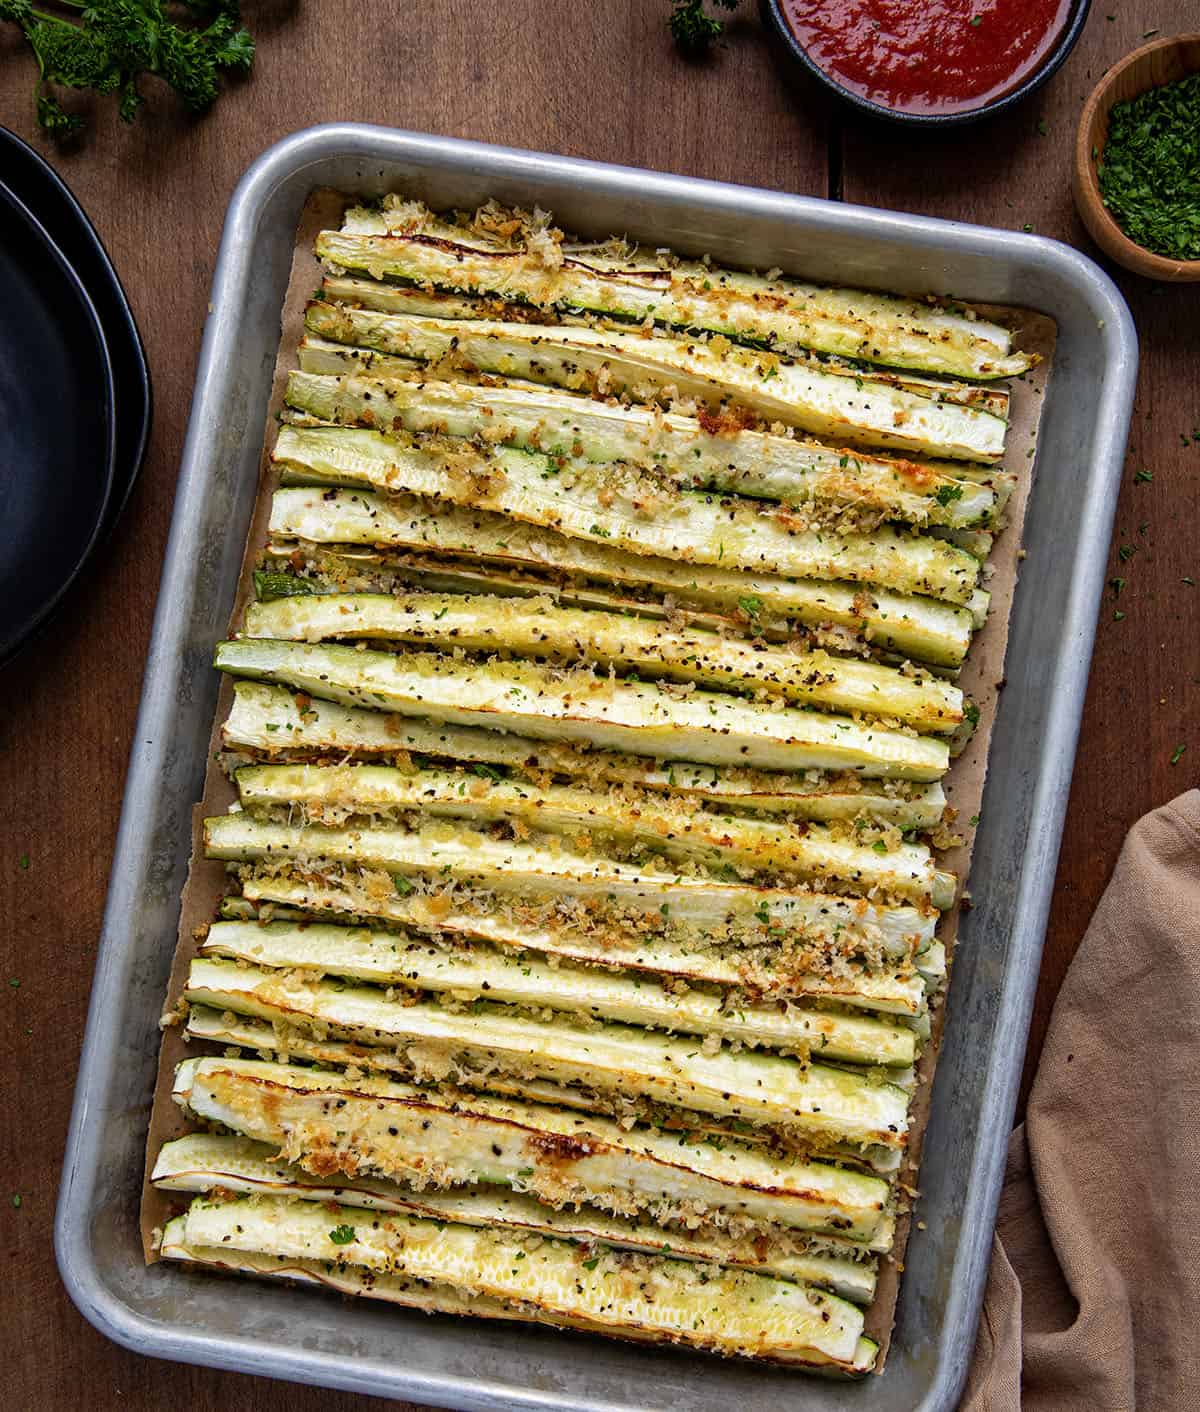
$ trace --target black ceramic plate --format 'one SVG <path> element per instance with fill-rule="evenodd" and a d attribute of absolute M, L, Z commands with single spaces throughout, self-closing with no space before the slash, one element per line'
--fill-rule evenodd
<path fill-rule="evenodd" d="M 115 472 L 115 420 L 112 370 L 97 313 L 79 278 L 29 210 L 0 183 L 0 586 L 0 662 L 6 659 L 46 620 L 79 573 L 103 530 Z"/>
<path fill-rule="evenodd" d="M 106 533 L 115 524 L 139 474 L 148 440 L 151 418 L 151 388 L 144 350 L 126 296 L 101 241 L 80 205 L 55 171 L 36 151 L 10 131 L 0 126 L 0 180 L 35 215 L 74 270 L 93 300 L 108 347 L 113 373 L 116 407 L 116 464 L 114 488 L 105 520 Z"/>

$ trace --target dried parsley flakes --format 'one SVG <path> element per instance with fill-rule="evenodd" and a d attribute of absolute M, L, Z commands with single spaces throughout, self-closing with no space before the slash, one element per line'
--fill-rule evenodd
<path fill-rule="evenodd" d="M 1200 73 L 1149 91 L 1113 107 L 1098 177 L 1104 203 L 1130 240 L 1157 254 L 1177 260 L 1200 260 Z"/>

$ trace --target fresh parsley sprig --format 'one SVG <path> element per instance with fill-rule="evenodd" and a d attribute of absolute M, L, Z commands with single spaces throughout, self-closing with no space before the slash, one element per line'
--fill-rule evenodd
<path fill-rule="evenodd" d="M 254 58 L 254 41 L 241 24 L 239 0 L 184 0 L 176 5 L 163 0 L 48 0 L 49 8 L 35 7 L 31 0 L 0 0 L 0 19 L 19 25 L 39 67 L 35 93 L 38 123 L 56 138 L 73 137 L 83 129 L 84 119 L 64 108 L 55 91 L 62 88 L 117 94 L 120 118 L 132 122 L 143 102 L 138 80 L 145 74 L 157 76 L 175 91 L 186 108 L 196 113 L 206 110 L 219 95 L 221 70 L 248 71 Z"/>
<path fill-rule="evenodd" d="M 672 11 L 668 23 L 676 45 L 684 53 L 690 56 L 697 56 L 706 53 L 713 43 L 723 32 L 723 21 L 708 13 L 703 0 L 673 0 Z M 738 0 L 715 0 L 716 4 L 726 10 L 731 11 L 737 8 Z"/>

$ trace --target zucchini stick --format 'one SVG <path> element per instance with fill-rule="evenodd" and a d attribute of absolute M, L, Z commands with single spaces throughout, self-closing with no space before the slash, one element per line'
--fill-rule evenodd
<path fill-rule="evenodd" d="M 595 250 L 574 251 L 553 268 L 528 251 L 502 247 L 476 248 L 458 232 L 441 231 L 436 236 L 326 231 L 317 236 L 316 253 L 331 264 L 380 279 L 441 288 L 463 294 L 488 294 L 551 310 L 582 310 L 641 323 L 648 317 L 671 328 L 701 329 L 752 343 L 823 353 L 968 378 L 998 378 L 1018 374 L 1032 365 L 1029 357 L 1011 352 L 1011 334 L 998 324 L 894 296 L 817 286 L 785 278 L 773 278 L 682 260 L 665 269 L 654 256 L 608 261 Z"/>
<path fill-rule="evenodd" d="M 697 1267 L 692 1263 L 630 1253 L 600 1252 L 589 1258 L 571 1242 L 546 1238 L 535 1244 L 503 1231 L 386 1212 L 368 1218 L 351 1206 L 324 1207 L 283 1197 L 254 1196 L 226 1201 L 194 1200 L 184 1217 L 184 1244 L 357 1266 L 380 1276 L 402 1275 L 449 1286 L 474 1296 L 518 1301 L 554 1316 L 582 1317 L 592 1326 L 620 1334 L 627 1325 L 658 1342 L 686 1344 L 729 1354 L 800 1353 L 809 1348 L 835 1360 L 850 1362 L 861 1334 L 863 1315 L 854 1305 L 809 1287 L 751 1272 Z"/>
<path fill-rule="evenodd" d="M 337 593 L 283 598 L 247 605 L 243 631 L 247 637 L 297 641 L 379 640 L 488 653 L 503 651 L 526 657 L 593 663 L 630 674 L 694 683 L 710 689 L 765 693 L 793 703 L 891 718 L 924 731 L 951 732 L 963 721 L 962 691 L 930 675 L 817 651 L 805 652 L 766 648 L 730 639 L 709 630 L 556 605 L 549 599 L 501 598 L 486 594 L 409 593 L 402 596 Z"/>
<path fill-rule="evenodd" d="M 159 1190 L 203 1193 L 218 1189 L 245 1195 L 276 1195 L 322 1203 L 336 1202 L 363 1211 L 394 1213 L 559 1238 L 577 1242 L 739 1267 L 818 1286 L 861 1305 L 873 1298 L 876 1280 L 874 1263 L 849 1246 L 786 1232 L 769 1241 L 733 1237 L 721 1231 L 666 1230 L 647 1221 L 628 1220 L 595 1210 L 556 1210 L 524 1196 L 498 1189 L 419 1193 L 398 1184 L 362 1176 L 349 1181 L 315 1177 L 297 1166 L 276 1160 L 273 1147 L 243 1138 L 196 1133 L 165 1143 L 156 1158 L 151 1180 Z"/>
<path fill-rule="evenodd" d="M 611 840 L 669 858 L 695 859 L 716 872 L 730 865 L 755 874 L 804 878 L 827 886 L 948 906 L 951 900 L 938 895 L 938 880 L 927 846 L 901 843 L 889 849 L 852 842 L 824 828 L 714 814 L 645 794 L 600 793 L 584 787 L 530 784 L 453 771 L 426 769 L 410 772 L 380 765 L 255 765 L 237 770 L 235 778 L 242 806 L 253 812 L 299 804 L 308 823 L 340 824 L 355 816 L 392 822 L 408 813 L 462 819 L 481 829 L 503 819 L 521 827 L 593 843 Z"/>
<path fill-rule="evenodd" d="M 700 945 L 677 930 L 666 938 L 634 929 L 573 926 L 527 909 L 498 905 L 488 910 L 417 893 L 398 896 L 389 879 L 332 874 L 307 865 L 303 877 L 289 872 L 251 870 L 242 874 L 243 899 L 261 908 L 264 918 L 291 909 L 295 919 L 326 918 L 369 925 L 410 928 L 439 939 L 485 942 L 520 956 L 536 953 L 591 967 L 735 990 L 756 998 L 832 1001 L 853 1010 L 918 1017 L 924 1008 L 924 983 L 908 962 L 871 970 L 851 959 L 864 945 L 859 929 L 838 932 L 830 949 L 810 952 L 771 941 L 761 948 Z M 924 967 L 933 942 L 921 944 L 917 958 Z"/>
<path fill-rule="evenodd" d="M 902 1148 L 907 1127 L 907 1095 L 899 1087 L 844 1069 L 763 1051 L 721 1049 L 711 1055 L 691 1036 L 669 1037 L 629 1025 L 584 1023 L 563 1013 L 543 1022 L 506 1007 L 474 1006 L 464 1011 L 447 1009 L 438 1001 L 389 1000 L 384 988 L 326 980 L 305 980 L 296 974 L 201 957 L 191 962 L 184 994 L 188 1002 L 293 1026 L 323 1038 L 341 1038 L 399 1053 L 421 1079 L 437 1081 L 448 1074 L 486 1075 L 495 1071 L 580 1086 L 603 1095 L 631 1096 L 812 1139 Z"/>
<path fill-rule="evenodd" d="M 509 842 L 455 823 L 426 823 L 417 828 L 385 827 L 323 828 L 268 822 L 235 813 L 207 818 L 203 826 L 205 855 L 227 861 L 308 860 L 379 869 L 401 880 L 399 892 L 420 884 L 425 888 L 461 883 L 524 895 L 581 900 L 600 910 L 622 907 L 659 916 L 731 941 L 743 936 L 752 944 L 794 930 L 802 935 L 823 937 L 832 933 L 873 938 L 885 956 L 906 957 L 924 945 L 933 932 L 933 914 L 912 906 L 889 906 L 814 892 L 720 882 L 708 877 L 617 862 L 540 842 Z"/>
<path fill-rule="evenodd" d="M 817 629 L 831 626 L 865 636 L 868 641 L 910 657 L 950 667 L 961 665 L 973 632 L 973 610 L 927 597 L 905 596 L 871 586 L 815 579 L 792 579 L 656 557 L 578 540 L 495 514 L 407 496 L 390 496 L 346 490 L 324 491 L 311 487 L 285 487 L 274 494 L 271 513 L 272 532 L 317 544 L 356 545 L 472 558 L 514 570 L 569 575 L 568 582 L 592 581 L 677 600 L 683 606 L 741 616 L 748 626 L 786 632 L 789 621 Z"/>
<path fill-rule="evenodd" d="M 662 1221 L 703 1210 L 706 1223 L 737 1234 L 780 1226 L 868 1242 L 886 1217 L 889 1186 L 878 1177 L 729 1140 L 720 1146 L 682 1142 L 676 1134 L 636 1126 L 629 1129 L 603 1117 L 476 1095 L 449 1097 L 401 1083 L 247 1060 L 204 1058 L 184 1061 L 175 1072 L 175 1100 L 200 1118 L 276 1147 L 283 1158 L 316 1175 L 378 1176 L 412 1185 L 417 1191 L 481 1184 L 509 1187 L 558 1208 L 581 1201 L 624 1216 L 645 1212 Z"/>
<path fill-rule="evenodd" d="M 488 510 L 587 542 L 600 542 L 629 552 L 758 573 L 871 583 L 907 595 L 926 595 L 963 606 L 972 599 L 980 566 L 972 556 L 936 538 L 882 528 L 869 534 L 811 531 L 784 507 L 764 508 L 763 502 L 723 500 L 711 494 L 681 491 L 666 481 L 618 464 L 561 466 L 542 454 L 501 447 L 485 452 L 466 442 L 437 437 L 412 445 L 367 429 L 285 427 L 281 428 L 271 457 L 286 481 L 430 497 L 470 509 Z"/>
<path fill-rule="evenodd" d="M 691 399 L 720 414 L 731 406 L 768 424 L 783 423 L 833 441 L 958 460 L 996 462 L 1003 455 L 1007 422 L 991 411 L 897 385 L 886 379 L 844 376 L 810 361 L 791 361 L 771 352 L 721 348 L 703 341 L 651 337 L 641 333 L 561 326 L 439 319 L 385 314 L 315 301 L 306 308 L 306 329 L 320 338 L 407 359 L 441 373 L 446 366 L 660 405 L 670 409 L 679 398 Z"/>
<path fill-rule="evenodd" d="M 290 407 L 327 423 L 459 436 L 601 463 L 624 461 L 655 471 L 662 470 L 685 489 L 709 489 L 794 503 L 814 501 L 914 524 L 965 527 L 990 521 L 997 499 L 988 485 L 959 479 L 908 461 L 845 451 L 818 443 L 748 430 L 723 435 L 708 431 L 698 419 L 601 402 L 571 393 L 515 385 L 481 386 L 472 383 L 380 381 L 351 375 L 332 377 L 298 371 L 290 374 L 286 396 Z"/>
<path fill-rule="evenodd" d="M 668 760 L 786 770 L 852 770 L 865 777 L 929 782 L 940 779 L 950 764 L 947 744 L 940 738 L 917 736 L 802 709 L 746 700 L 698 689 L 685 696 L 659 685 L 607 679 L 582 669 L 568 670 L 530 662 L 470 662 L 427 654 L 362 651 L 346 646 L 244 639 L 217 645 L 215 666 L 232 674 L 286 685 L 323 699 L 457 725 L 483 726 L 541 739 L 563 740 Z"/>
<path fill-rule="evenodd" d="M 591 1088 L 490 1068 L 484 1073 L 458 1067 L 458 1083 L 491 1096 L 586 1113 L 605 1113 L 624 1121 L 639 1121 L 686 1137 L 687 1141 L 740 1141 L 772 1145 L 810 1157 L 818 1147 L 822 1160 L 849 1162 L 857 1168 L 890 1177 L 898 1169 L 904 1155 L 900 1149 L 841 1142 L 825 1138 L 815 1145 L 811 1138 L 773 1129 L 755 1129 L 742 1120 L 723 1119 L 624 1093 L 610 1094 Z M 228 1058 L 233 1045 L 263 1060 L 303 1064 L 408 1081 L 416 1071 L 403 1048 L 398 1050 L 340 1038 L 319 1037 L 306 1027 L 252 1018 L 199 1005 L 189 1007 L 185 1036 L 220 1045 Z M 913 1070 L 888 1069 L 888 1078 L 911 1094 Z"/>
<path fill-rule="evenodd" d="M 678 995 L 628 974 L 550 965 L 532 957 L 516 958 L 482 947 L 447 947 L 390 933 L 335 926 L 218 922 L 210 928 L 200 954 L 277 969 L 294 969 L 361 982 L 589 1016 L 608 1021 L 740 1041 L 746 1045 L 809 1052 L 834 1061 L 903 1068 L 916 1058 L 915 1034 L 910 1028 L 877 1020 L 799 1007 L 724 1005 L 720 996 L 693 989 Z"/>
<path fill-rule="evenodd" d="M 940 784 L 914 785 L 893 781 L 869 785 L 854 776 L 824 778 L 731 768 L 722 770 L 686 763 L 664 765 L 633 755 L 617 755 L 464 726 L 450 726 L 298 696 L 284 688 L 244 680 L 235 682 L 232 708 L 221 729 L 225 746 L 271 760 L 277 758 L 301 761 L 312 756 L 374 760 L 410 769 L 412 755 L 492 767 L 494 773 L 509 771 L 536 783 L 558 774 L 597 788 L 611 786 L 667 793 L 714 808 L 827 822 L 869 820 L 893 825 L 903 830 L 934 828 L 942 821 L 946 800 Z M 475 774 L 490 779 L 486 769 Z"/>

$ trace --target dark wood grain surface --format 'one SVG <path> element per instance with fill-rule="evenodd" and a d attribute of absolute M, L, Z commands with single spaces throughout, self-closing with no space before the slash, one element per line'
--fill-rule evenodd
<path fill-rule="evenodd" d="M 199 123 L 181 118 L 166 95 L 154 93 L 140 122 L 127 129 L 101 104 L 87 145 L 70 154 L 45 150 L 92 215 L 122 276 L 146 340 L 157 400 L 153 441 L 143 476 L 120 529 L 46 637 L 0 675 L 0 1246 L 5 1268 L 0 1304 L 5 1406 L 15 1409 L 237 1409 L 335 1412 L 356 1398 L 142 1360 L 108 1344 L 77 1316 L 59 1285 L 50 1244 L 53 1206 L 126 767 L 180 451 L 223 211 L 241 170 L 273 139 L 316 121 L 364 120 L 959 218 L 1052 235 L 1089 248 L 1069 198 L 1070 144 L 1082 99 L 1098 74 L 1157 25 L 1200 30 L 1200 0 L 1100 0 L 1077 51 L 1043 96 L 989 127 L 915 141 L 844 121 L 776 64 L 755 19 L 739 20 L 713 62 L 688 65 L 672 51 L 663 23 L 667 0 L 514 0 L 494 6 L 388 0 L 362 7 L 266 0 L 245 6 L 260 42 L 255 71 Z M 1106 594 L 1031 1044 L 1032 1065 L 1057 990 L 1131 822 L 1193 782 L 1200 759 L 1195 687 L 1200 675 L 1200 585 L 1200 482 L 1199 288 L 1162 288 L 1122 279 L 1142 336 L 1142 373 L 1111 572 L 1128 580 L 1118 605 Z M 0 121 L 32 138 L 32 62 L 0 28 Z M 1137 550 L 1118 569 L 1117 545 Z"/>

